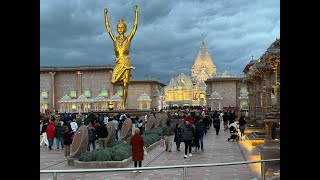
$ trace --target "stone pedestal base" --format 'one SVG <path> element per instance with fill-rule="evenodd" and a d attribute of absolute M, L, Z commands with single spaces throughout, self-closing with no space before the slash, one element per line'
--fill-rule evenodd
<path fill-rule="evenodd" d="M 262 159 L 279 159 L 280 157 L 280 141 L 278 140 L 265 140 L 265 143 L 263 147 L 262 145 L 261 158 Z M 274 173 L 280 171 L 280 161 L 276 161 L 272 162 L 266 162 L 265 165 L 266 176 L 270 176 L 268 177 L 274 176 Z"/>
<path fill-rule="evenodd" d="M 74 164 L 75 158 L 68 158 L 67 161 L 68 166 L 74 166 Z"/>

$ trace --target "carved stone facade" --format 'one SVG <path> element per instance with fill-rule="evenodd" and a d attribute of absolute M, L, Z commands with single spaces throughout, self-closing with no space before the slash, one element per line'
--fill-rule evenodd
<path fill-rule="evenodd" d="M 198 82 L 195 84 L 192 82 L 190 77 L 185 75 L 184 73 L 181 73 L 178 77 L 174 78 L 172 78 L 169 84 L 165 89 L 166 101 L 167 106 L 196 106 L 201 105 L 205 106 L 206 104 L 205 93 L 206 89 L 206 85 L 203 81 Z"/>
<path fill-rule="evenodd" d="M 276 41 L 271 44 L 265 53 L 261 56 L 259 60 L 254 60 L 250 61 L 243 71 L 246 75 L 245 82 L 247 84 L 249 91 L 249 116 L 251 120 L 260 122 L 265 119 L 265 115 L 270 112 L 272 108 L 280 110 L 280 39 L 276 39 Z"/>
<path fill-rule="evenodd" d="M 111 84 L 111 79 L 113 68 L 112 66 L 82 66 L 78 67 L 40 67 L 40 111 L 44 111 L 45 109 L 58 110 L 65 110 L 69 108 L 71 112 L 76 112 L 86 110 L 86 111 L 95 110 L 97 105 L 94 101 L 99 95 L 108 100 L 116 93 L 121 94 L 122 91 L 120 86 L 115 86 Z M 139 107 L 137 100 L 143 93 L 147 93 L 150 97 L 152 99 L 151 108 L 159 109 L 159 100 L 162 92 L 165 85 L 156 81 L 145 81 L 131 81 L 128 90 L 129 91 L 126 109 L 138 109 Z M 91 101 L 85 105 L 85 107 L 77 107 L 82 105 L 79 103 L 74 103 L 71 104 L 67 103 L 61 107 L 62 103 L 58 102 L 66 95 L 70 97 L 73 103 L 80 95 L 83 95 Z"/>

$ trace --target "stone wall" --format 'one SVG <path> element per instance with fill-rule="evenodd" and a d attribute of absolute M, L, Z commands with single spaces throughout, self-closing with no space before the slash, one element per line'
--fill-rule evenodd
<path fill-rule="evenodd" d="M 128 99 L 127 97 L 128 104 L 127 109 L 138 109 L 139 107 L 138 98 L 144 93 L 148 94 L 150 97 L 151 98 L 150 94 L 151 92 L 151 86 L 153 86 L 149 83 L 144 83 L 132 82 L 134 83 L 130 83 L 130 85 L 128 87 Z M 145 104 L 144 107 L 146 106 Z"/>
<path fill-rule="evenodd" d="M 55 68 L 53 67 L 48 69 L 46 68 L 40 68 L 40 91 L 48 91 L 48 98 L 44 100 L 48 101 L 48 108 L 51 109 L 51 80 L 52 76 L 49 72 L 57 72 L 54 76 L 55 96 L 55 109 L 60 111 L 60 103 L 57 102 L 64 96 L 69 95 L 70 97 L 70 91 L 74 90 L 77 91 L 77 97 L 81 95 L 79 92 L 78 76 L 77 71 L 81 71 L 81 82 L 82 86 L 81 93 L 83 94 L 86 90 L 90 90 L 92 99 L 96 97 L 104 89 L 108 89 L 108 98 L 110 98 L 119 90 L 123 91 L 121 86 L 111 84 L 112 70 L 111 68 L 105 67 L 100 68 L 94 67 L 87 67 Z M 151 108 L 157 108 L 159 103 L 158 100 L 159 99 L 158 92 L 159 87 L 163 87 L 165 85 L 156 81 L 142 80 L 138 80 L 134 81 L 131 81 L 128 87 L 127 109 L 139 109 L 139 104 L 137 100 L 143 93 L 148 94 L 152 100 L 151 104 Z M 113 91 L 113 94 L 110 92 Z"/>
<path fill-rule="evenodd" d="M 210 91 L 211 89 L 210 96 L 212 92 L 216 91 L 221 95 L 222 99 L 223 100 L 220 100 L 221 107 L 226 107 L 231 106 L 231 107 L 239 105 L 237 104 L 238 100 L 237 100 L 239 96 L 237 92 L 238 89 L 237 84 L 236 82 L 222 81 L 218 82 L 212 82 L 210 86 L 211 86 Z M 211 101 L 212 100 L 207 99 L 208 105 L 210 105 Z"/>
<path fill-rule="evenodd" d="M 51 104 L 51 92 L 50 94 L 51 88 L 51 74 L 48 72 L 41 72 L 40 75 L 40 94 L 42 90 L 43 91 L 47 91 L 48 93 L 48 97 L 49 98 L 45 99 L 48 103 L 48 105 Z"/>
<path fill-rule="evenodd" d="M 70 96 L 70 91 L 74 90 L 77 91 L 77 96 L 78 94 L 78 80 L 76 72 L 57 72 L 55 75 L 55 106 L 56 106 L 55 108 L 59 110 L 60 108 L 60 103 L 57 102 L 62 98 L 62 97 L 66 95 Z"/>
<path fill-rule="evenodd" d="M 111 78 L 112 74 L 110 72 L 106 71 L 84 71 L 82 75 L 82 92 L 83 94 L 85 90 L 90 90 L 91 92 L 91 98 L 95 98 L 96 97 L 101 93 L 102 89 L 107 89 L 108 91 L 108 97 L 111 98 L 110 95 L 109 91 L 112 85 L 111 82 Z"/>

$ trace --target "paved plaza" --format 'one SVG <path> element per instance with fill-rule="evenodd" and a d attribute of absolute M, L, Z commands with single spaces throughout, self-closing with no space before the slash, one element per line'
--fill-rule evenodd
<path fill-rule="evenodd" d="M 184 154 L 184 144 L 182 143 L 180 152 L 176 150 L 175 144 L 173 144 L 172 152 L 167 152 L 159 146 L 149 152 L 142 164 L 143 166 L 150 167 L 154 166 L 175 165 L 203 164 L 212 163 L 234 162 L 252 160 L 259 160 L 257 149 L 252 147 L 248 141 L 228 142 L 227 139 L 230 136 L 229 131 L 220 130 L 219 135 L 216 135 L 214 129 L 210 128 L 204 138 L 204 151 L 199 153 L 194 153 L 193 156 L 186 159 L 183 158 Z M 182 179 L 182 169 L 162 169 L 158 170 L 145 170 L 141 173 L 133 173 L 132 171 L 122 172 L 118 171 L 105 173 L 58 173 L 58 180 L 109 180 L 132 179 L 151 180 L 155 179 L 168 180 L 178 180 Z M 260 179 L 260 164 L 256 163 L 257 164 L 245 165 L 238 165 L 214 167 L 193 167 L 186 170 L 187 174 L 186 179 L 191 180 L 195 179 L 208 180 L 247 180 Z M 50 151 L 47 147 L 41 146 L 40 149 L 40 166 L 41 170 L 74 169 L 78 169 L 67 165 L 67 160 L 65 159 L 63 150 L 57 150 L 54 143 L 53 150 Z M 40 180 L 47 180 L 52 179 L 52 174 L 40 174 Z M 127 167 L 133 167 L 133 163 L 132 163 Z"/>

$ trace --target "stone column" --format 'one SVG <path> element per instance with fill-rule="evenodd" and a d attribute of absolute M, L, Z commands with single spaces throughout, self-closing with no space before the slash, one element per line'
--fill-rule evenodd
<path fill-rule="evenodd" d="M 55 76 L 56 72 L 50 72 L 51 76 L 51 109 L 54 109 L 55 111 Z"/>
<path fill-rule="evenodd" d="M 257 82 L 254 81 L 252 85 L 252 117 L 255 118 L 256 118 L 256 87 L 255 83 Z"/>
<path fill-rule="evenodd" d="M 254 112 L 254 105 L 255 107 L 254 100 L 254 89 L 253 84 L 252 82 L 248 82 L 248 89 L 249 93 L 248 91 L 249 101 L 249 114 L 250 120 L 252 117 L 253 119 L 255 115 Z"/>
<path fill-rule="evenodd" d="M 265 113 L 269 113 L 270 112 L 272 107 L 271 98 L 271 93 L 272 89 L 271 82 L 271 69 L 266 69 L 265 74 L 266 85 L 265 92 Z"/>
<path fill-rule="evenodd" d="M 112 98 L 114 94 L 114 86 L 111 82 L 110 84 L 109 93 L 109 98 Z M 111 75 L 112 76 L 113 71 L 112 70 L 109 71 Z"/>
<path fill-rule="evenodd" d="M 255 116 L 257 120 L 261 120 L 261 79 L 260 77 L 256 77 L 255 90 L 256 94 L 255 92 Z"/>
<path fill-rule="evenodd" d="M 261 112 L 261 120 L 264 120 L 265 119 L 265 115 L 266 111 L 265 113 L 266 101 L 265 95 L 266 93 L 266 78 L 265 74 L 263 74 L 262 79 L 262 89 L 261 94 L 262 92 L 261 105 L 262 103 Z"/>
<path fill-rule="evenodd" d="M 277 88 L 276 89 L 276 98 L 275 96 L 276 100 L 276 107 L 279 108 L 280 108 L 280 63 L 279 61 L 276 71 L 276 84 Z"/>
<path fill-rule="evenodd" d="M 69 108 L 69 112 L 73 112 L 73 108 L 72 107 L 73 103 L 71 102 L 70 101 Z"/>
<path fill-rule="evenodd" d="M 271 132 L 271 122 L 269 121 L 265 121 L 266 134 L 265 137 L 266 140 L 271 140 L 272 139 Z"/>
<path fill-rule="evenodd" d="M 143 102 L 139 101 L 139 109 L 142 109 L 142 103 Z"/>
<path fill-rule="evenodd" d="M 78 95 L 79 97 L 82 93 L 82 72 L 81 71 L 77 71 L 78 79 Z"/>
<path fill-rule="evenodd" d="M 237 82 L 236 85 L 236 106 L 238 106 L 239 108 L 240 104 L 240 98 L 239 100 L 240 94 L 240 90 L 241 86 L 240 82 Z"/>

